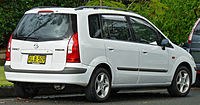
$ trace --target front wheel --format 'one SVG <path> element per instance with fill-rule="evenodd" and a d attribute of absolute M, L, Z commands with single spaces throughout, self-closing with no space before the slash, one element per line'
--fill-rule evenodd
<path fill-rule="evenodd" d="M 86 98 L 90 101 L 105 101 L 109 97 L 111 89 L 111 77 L 107 70 L 103 68 L 97 68 L 93 74 L 91 78 L 90 82 L 86 88 L 85 94 L 86 92 Z"/>
<path fill-rule="evenodd" d="M 188 68 L 184 66 L 180 66 L 177 70 L 175 74 L 171 85 L 168 89 L 169 94 L 172 96 L 180 96 L 178 97 L 186 96 L 189 92 L 191 88 L 191 83 L 192 77 L 191 73 Z"/>

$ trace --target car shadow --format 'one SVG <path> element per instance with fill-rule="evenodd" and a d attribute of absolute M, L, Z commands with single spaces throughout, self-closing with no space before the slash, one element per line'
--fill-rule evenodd
<path fill-rule="evenodd" d="M 109 98 L 106 102 L 106 103 L 115 102 L 131 101 L 132 102 L 147 101 L 151 100 L 152 101 L 161 100 L 163 99 L 168 100 L 178 98 L 187 98 L 185 97 L 171 97 L 166 91 L 158 92 L 151 92 L 145 91 L 139 92 L 135 91 L 133 92 L 121 92 L 113 94 L 111 94 Z M 22 100 L 26 102 L 27 100 L 30 101 L 47 101 L 51 103 L 53 100 L 53 102 L 64 103 L 70 103 L 85 104 L 90 103 L 84 96 L 84 94 L 70 94 L 66 95 L 56 95 L 42 96 L 38 96 L 32 99 Z M 186 96 L 189 97 L 190 97 L 190 95 Z"/>

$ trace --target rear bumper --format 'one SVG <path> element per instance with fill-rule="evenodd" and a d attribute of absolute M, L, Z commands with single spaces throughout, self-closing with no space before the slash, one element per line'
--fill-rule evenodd
<path fill-rule="evenodd" d="M 87 70 L 87 68 L 80 68 L 70 67 L 66 67 L 61 71 L 53 71 L 47 70 L 43 71 L 33 70 L 27 70 L 13 69 L 9 66 L 4 66 L 4 71 L 6 72 L 10 72 L 25 73 L 36 73 L 51 74 L 81 74 L 86 72 Z"/>
<path fill-rule="evenodd" d="M 16 82 L 23 82 L 40 83 L 56 83 L 69 84 L 73 84 L 83 86 L 87 86 L 88 83 L 91 75 L 92 73 L 93 68 L 90 66 L 84 66 L 84 68 L 70 67 L 66 67 L 61 71 L 47 71 L 29 70 L 24 70 L 12 69 L 9 65 L 5 65 L 4 67 L 6 79 L 9 81 Z"/>

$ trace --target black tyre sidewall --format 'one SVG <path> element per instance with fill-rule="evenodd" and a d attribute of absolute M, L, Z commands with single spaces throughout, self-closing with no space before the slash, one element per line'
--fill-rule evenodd
<path fill-rule="evenodd" d="M 197 74 L 196 76 L 196 80 L 194 86 L 199 87 L 200 87 L 200 74 Z"/>
<path fill-rule="evenodd" d="M 178 67 L 178 68 L 175 74 L 171 85 L 168 89 L 168 93 L 169 92 L 171 96 L 180 97 L 186 96 L 190 91 L 191 87 L 192 77 L 191 71 L 186 67 L 185 66 L 182 66 Z M 187 92 L 183 93 L 179 92 L 179 91 L 177 87 L 177 81 L 176 80 L 178 75 L 181 70 L 185 70 L 189 75 L 190 80 L 189 89 L 188 88 Z"/>
<path fill-rule="evenodd" d="M 109 94 L 110 96 L 111 86 L 111 77 L 107 70 L 103 68 L 97 68 L 94 72 L 90 80 L 90 82 L 86 88 L 86 98 L 90 101 L 98 102 L 105 101 L 107 98 L 108 100 Z M 109 88 L 110 86 L 108 93 L 106 97 L 102 98 L 99 97 L 96 93 L 95 86 L 95 82 L 96 78 L 100 73 L 104 73 L 108 76 L 109 80 L 109 86 L 110 84 Z"/>

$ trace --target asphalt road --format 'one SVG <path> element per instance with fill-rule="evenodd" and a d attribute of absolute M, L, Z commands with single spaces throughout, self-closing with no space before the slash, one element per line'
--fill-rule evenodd
<path fill-rule="evenodd" d="M 112 94 L 108 101 L 101 103 L 96 103 L 90 102 L 86 100 L 83 94 L 67 95 L 47 96 L 39 96 L 32 99 L 11 98 L 5 99 L 0 99 L 0 105 L 200 105 L 200 88 L 193 88 L 190 93 L 187 97 L 170 97 L 166 90 L 159 90 L 139 91 L 121 91 L 117 94 Z"/>

